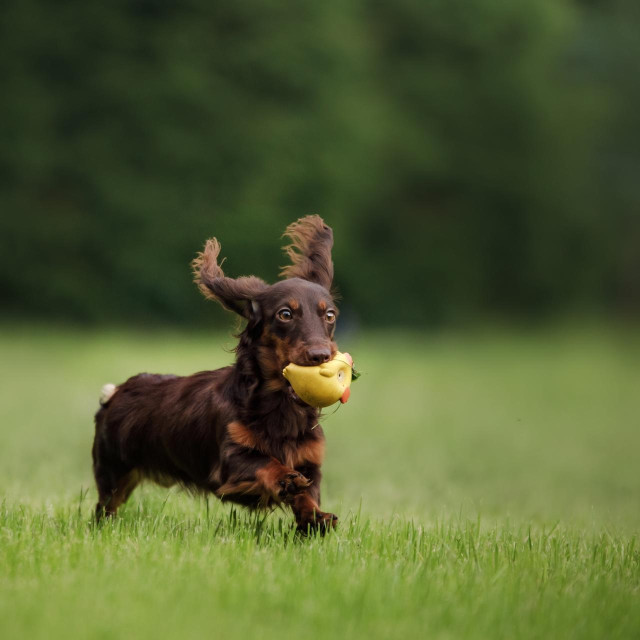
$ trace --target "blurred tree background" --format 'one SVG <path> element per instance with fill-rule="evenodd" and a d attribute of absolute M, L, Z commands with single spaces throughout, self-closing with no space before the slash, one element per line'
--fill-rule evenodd
<path fill-rule="evenodd" d="M 188 263 L 211 234 L 221 239 L 228 275 L 254 273 L 273 280 L 283 260 L 277 241 L 286 224 L 307 213 L 319 213 L 335 228 L 337 285 L 363 324 L 430 326 L 489 316 L 537 318 L 556 313 L 629 313 L 640 308 L 640 14 L 637 1 L 617 0 L 418 0 L 326 2 L 92 1 L 9 0 L 0 7 L 0 270 L 1 314 L 6 318 L 102 323 L 203 324 L 212 314 L 191 283 Z"/>

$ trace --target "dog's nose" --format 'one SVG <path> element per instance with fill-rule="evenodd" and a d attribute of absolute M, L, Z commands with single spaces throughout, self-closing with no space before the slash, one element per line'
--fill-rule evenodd
<path fill-rule="evenodd" d="M 318 365 L 329 361 L 331 357 L 331 351 L 327 348 L 311 348 L 313 349 L 308 349 L 306 353 L 308 361 L 314 365 Z"/>

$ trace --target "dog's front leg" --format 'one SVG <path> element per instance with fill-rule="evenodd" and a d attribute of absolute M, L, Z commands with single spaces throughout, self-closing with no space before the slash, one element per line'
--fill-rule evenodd
<path fill-rule="evenodd" d="M 321 475 L 320 466 L 313 464 L 305 464 L 297 469 L 307 477 L 311 482 L 310 486 L 303 491 L 298 493 L 291 498 L 290 502 L 299 530 L 304 533 L 317 529 L 324 532 L 331 528 L 335 528 L 338 518 L 335 514 L 321 511 L 319 507 L 320 503 L 320 487 Z"/>
<path fill-rule="evenodd" d="M 290 504 L 293 497 L 307 488 L 311 484 L 310 480 L 294 469 L 284 465 L 274 458 L 248 448 L 239 448 L 226 454 L 222 469 L 222 485 L 216 489 L 215 493 L 222 499 L 245 501 L 247 497 L 252 496 L 257 498 L 257 502 L 265 506 L 274 503 L 278 504 L 283 502 Z"/>
<path fill-rule="evenodd" d="M 234 446 L 226 454 L 222 468 L 223 483 L 215 492 L 220 498 L 246 503 L 248 497 L 254 497 L 257 503 L 266 506 L 270 504 L 288 504 L 292 509 L 299 530 L 304 533 L 317 529 L 323 532 L 335 526 L 338 519 L 334 514 L 322 512 L 319 507 L 320 496 L 319 485 L 321 477 L 319 466 L 313 465 L 306 465 L 301 469 L 305 474 L 281 463 L 276 459 L 249 448 Z"/>

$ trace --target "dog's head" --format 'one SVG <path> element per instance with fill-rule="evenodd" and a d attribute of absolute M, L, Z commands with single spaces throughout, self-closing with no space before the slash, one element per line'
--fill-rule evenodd
<path fill-rule="evenodd" d="M 280 274 L 284 279 L 271 286 L 254 276 L 233 279 L 225 276 L 218 262 L 221 244 L 214 238 L 208 240 L 204 250 L 193 262 L 195 280 L 205 297 L 217 300 L 226 308 L 246 318 L 248 322 L 246 331 L 253 337 L 253 344 L 263 373 L 274 390 L 287 386 L 281 374 L 283 368 L 291 362 L 301 365 L 316 365 L 330 360 L 338 349 L 333 339 L 338 312 L 330 290 L 333 277 L 331 254 L 333 239 L 332 231 L 319 216 L 307 216 L 290 225 L 284 233 L 292 242 L 284 248 L 291 262 Z"/>

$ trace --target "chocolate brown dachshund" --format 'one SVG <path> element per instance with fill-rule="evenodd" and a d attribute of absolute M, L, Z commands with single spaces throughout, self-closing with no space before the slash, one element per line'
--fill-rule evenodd
<path fill-rule="evenodd" d="M 185 377 L 141 373 L 118 386 L 106 385 L 95 420 L 95 438 L 93 446 L 93 466 L 99 497 L 96 509 L 96 519 L 115 514 L 141 480 L 150 479 L 166 487 L 177 483 L 190 490 L 213 493 L 220 498 L 252 507 L 289 505 L 301 531 L 334 527 L 338 517 L 320 510 L 320 484 L 325 445 L 323 430 L 318 424 L 319 411 L 300 400 L 281 373 L 290 361 L 300 365 L 317 365 L 331 359 L 338 350 L 333 338 L 338 312 L 330 291 L 333 275 L 331 254 L 333 231 L 317 216 L 308 216 L 287 227 L 286 234 L 292 243 L 284 248 L 291 262 L 281 273 L 283 279 L 271 285 L 256 277 L 227 278 L 218 263 L 220 245 L 214 237 L 192 263 L 196 283 L 204 295 L 243 317 L 247 324 L 239 336 L 234 365 Z"/>

